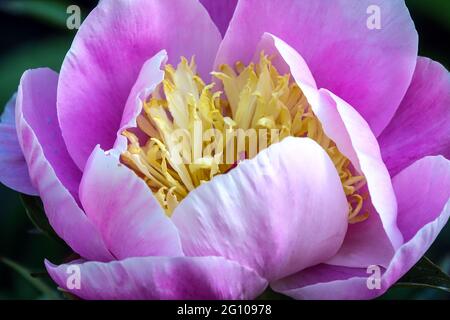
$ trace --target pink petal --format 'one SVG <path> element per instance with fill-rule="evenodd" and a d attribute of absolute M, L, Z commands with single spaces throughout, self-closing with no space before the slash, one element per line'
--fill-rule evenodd
<path fill-rule="evenodd" d="M 144 256 L 172 256 L 183 255 L 177 230 L 172 222 L 166 215 L 146 184 L 132 171 L 120 163 L 114 155 L 106 154 L 98 146 L 87 163 L 80 188 L 80 198 L 87 215 L 100 231 L 107 246 L 117 259 L 121 260 L 129 257 Z"/>
<path fill-rule="evenodd" d="M 271 284 L 272 289 L 276 291 L 296 299 L 307 300 L 340 300 L 349 299 L 353 300 L 360 299 L 370 299 L 382 294 L 379 289 L 369 290 L 367 286 L 367 280 L 370 275 L 366 273 L 366 269 L 360 268 L 354 268 L 334 266 L 322 264 L 298 273 L 294 275 Z"/>
<path fill-rule="evenodd" d="M 450 161 L 441 156 L 433 157 L 429 156 L 417 161 L 393 178 L 394 187 L 398 202 L 399 213 L 397 222 L 406 242 L 408 241 L 425 225 L 437 219 L 450 197 Z"/>
<path fill-rule="evenodd" d="M 420 160 L 404 170 L 393 179 L 394 187 L 399 200 L 399 225 L 407 242 L 398 249 L 385 270 L 381 269 L 383 271 L 380 289 L 368 289 L 367 280 L 370 275 L 365 269 L 340 267 L 325 265 L 314 267 L 282 280 L 272 285 L 275 290 L 295 298 L 312 299 L 362 299 L 373 298 L 382 294 L 405 274 L 427 251 L 449 219 L 450 213 L 450 161 L 440 157 L 428 157 Z"/>
<path fill-rule="evenodd" d="M 443 155 L 450 159 L 450 74 L 442 65 L 427 58 L 419 57 L 412 82 L 397 112 L 389 125 L 383 132 L 379 139 L 383 157 L 390 172 L 394 175 L 418 159 L 428 155 Z"/>
<path fill-rule="evenodd" d="M 290 73 L 297 84 L 302 88 L 307 87 L 313 89 L 317 89 L 317 85 L 313 75 L 310 70 L 308 65 L 301 55 L 284 41 L 270 33 L 264 33 L 254 53 L 253 60 L 255 62 L 259 61 L 261 52 L 263 52 L 271 57 L 271 61 L 280 74 Z"/>
<path fill-rule="evenodd" d="M 36 69 L 25 72 L 22 77 L 17 96 L 16 119 L 18 138 L 28 165 L 31 181 L 38 191 L 44 204 L 45 210 L 50 223 L 59 236 L 76 252 L 87 259 L 106 260 L 112 259 L 103 242 L 97 230 L 79 207 L 76 200 L 71 193 L 78 183 L 80 174 L 67 153 L 59 128 L 56 115 L 56 90 L 58 75 L 49 69 Z"/>
<path fill-rule="evenodd" d="M 70 154 L 79 168 L 83 169 L 89 156 L 97 144 L 101 144 L 102 148 L 106 150 L 113 146 L 128 96 L 144 62 L 163 49 L 167 49 L 170 63 L 178 63 L 181 56 L 191 57 L 195 54 L 200 74 L 204 77 L 208 75 L 212 68 L 214 58 L 221 39 L 219 32 L 202 5 L 196 1 L 175 0 L 171 1 L 159 0 L 149 1 L 145 0 L 101 1 L 83 23 L 62 66 L 58 94 L 58 114 L 64 138 L 67 144 Z"/>
<path fill-rule="evenodd" d="M 249 62 L 263 33 L 269 32 L 287 42 L 303 56 L 311 69 L 319 87 L 327 88 L 347 101 L 359 111 L 368 122 L 376 135 L 384 129 L 394 114 L 410 83 L 416 62 L 418 43 L 418 36 L 408 11 L 403 1 L 379 0 L 370 0 L 352 1 L 342 0 L 330 1 L 326 0 L 304 1 L 290 0 L 272 1 L 248 0 L 239 2 L 218 54 L 217 63 L 234 63 L 239 60 L 245 63 Z M 375 5 L 380 9 L 381 19 L 381 29 L 368 29 L 367 24 L 370 14 L 365 13 Z"/>
<path fill-rule="evenodd" d="M 232 17 L 237 4 L 238 0 L 199 0 L 208 11 L 212 19 L 221 32 L 222 36 L 226 33 L 230 21 Z"/>
<path fill-rule="evenodd" d="M 319 104 L 312 104 L 313 110 L 322 123 L 325 132 L 336 144 L 343 154 L 347 156 L 366 178 L 368 190 L 370 195 L 371 203 L 376 210 L 383 225 L 384 229 L 394 248 L 398 248 L 403 241 L 402 236 L 396 224 L 397 214 L 397 204 L 389 173 L 381 157 L 380 150 L 377 141 L 365 120 L 359 115 L 357 111 L 344 101 L 329 91 L 321 89 L 319 93 Z"/>
<path fill-rule="evenodd" d="M 10 188 L 22 193 L 30 195 L 39 195 L 36 189 L 31 183 L 26 162 L 21 149 L 17 136 L 15 121 L 15 114 L 16 94 L 11 98 L 8 102 L 0 119 L 0 182 Z"/>
<path fill-rule="evenodd" d="M 384 265 L 388 263 L 393 253 L 391 239 L 398 247 L 402 242 L 401 235 L 395 223 L 396 215 L 396 202 L 389 175 L 381 158 L 379 149 L 376 139 L 364 119 L 349 105 L 331 93 L 323 89 L 317 91 L 314 81 L 306 63 L 299 53 L 281 40 L 271 35 L 272 41 L 264 40 L 268 35 L 263 36 L 264 50 L 275 56 L 274 60 L 278 67 L 286 64 L 286 72 L 290 72 L 306 96 L 316 115 L 320 120 L 326 133 L 337 145 L 340 151 L 350 159 L 357 170 L 364 173 L 368 182 L 372 203 L 367 203 L 363 209 L 375 213 L 378 209 L 379 216 L 371 217 L 365 222 L 350 226 L 342 247 L 336 256 L 327 263 L 353 267 L 366 266 L 374 263 Z"/>
<path fill-rule="evenodd" d="M 161 69 L 163 64 L 167 61 L 167 52 L 163 50 L 144 63 L 136 82 L 131 90 L 130 94 L 125 107 L 120 127 L 117 133 L 117 138 L 114 146 L 115 152 L 120 155 L 122 153 L 127 150 L 128 140 L 125 136 L 121 135 L 125 130 L 130 129 L 136 131 L 137 125 L 137 118 L 141 113 L 143 108 L 143 104 L 155 89 L 164 79 L 164 71 Z"/>
<path fill-rule="evenodd" d="M 49 69 L 38 69 L 25 72 L 22 77 L 19 89 L 16 115 L 18 118 L 22 117 L 32 129 L 42 147 L 45 157 L 50 164 L 61 183 L 68 189 L 77 200 L 78 196 L 78 189 L 81 178 L 81 173 L 68 154 L 59 126 L 56 111 L 56 92 L 58 84 L 58 74 Z M 30 151 L 23 148 L 24 154 Z M 28 163 L 30 167 L 33 164 Z"/>
<path fill-rule="evenodd" d="M 326 260 L 335 254 L 341 244 L 347 228 L 347 202 L 335 168 L 325 151 L 313 141 L 307 138 L 288 138 L 261 151 L 254 159 L 244 161 L 228 173 L 216 177 L 192 191 L 176 208 L 172 218 L 179 231 L 184 252 L 190 256 L 223 256 L 255 270 L 267 279 L 277 279 Z"/>
<path fill-rule="evenodd" d="M 250 269 L 244 267 L 235 262 L 227 260 L 221 257 L 175 257 L 171 258 L 165 257 L 140 257 L 106 263 L 90 262 L 56 266 L 46 261 L 46 268 L 52 278 L 59 286 L 83 299 L 116 299 L 129 300 L 162 299 L 251 299 L 256 297 L 265 289 L 267 282 Z M 69 277 L 74 273 L 73 266 L 79 267 L 80 275 L 80 288 L 69 289 L 68 283 L 72 284 Z"/>
<path fill-rule="evenodd" d="M 395 251 L 383 227 L 382 223 L 373 206 L 369 203 L 363 207 L 363 212 L 369 207 L 370 212 L 374 212 L 374 214 L 369 215 L 368 219 L 362 222 L 349 225 L 343 244 L 336 255 L 325 263 L 338 266 L 352 267 L 357 268 L 362 267 L 366 267 L 370 265 L 380 265 L 386 268 L 395 252 Z"/>

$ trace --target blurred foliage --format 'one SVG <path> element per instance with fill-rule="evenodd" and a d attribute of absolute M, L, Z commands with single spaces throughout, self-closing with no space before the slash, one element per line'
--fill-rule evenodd
<path fill-rule="evenodd" d="M 73 3 L 79 5 L 85 17 L 95 5 L 97 1 L 85 0 L 0 0 L 0 31 L 2 46 L 0 52 L 0 110 L 16 90 L 22 73 L 27 69 L 47 66 L 58 72 L 75 33 L 64 26 L 67 18 L 66 8 Z M 56 290 L 54 285 L 46 275 L 43 264 L 44 258 L 56 263 L 62 262 L 70 254 L 65 246 L 47 236 L 36 228 L 28 217 L 18 194 L 0 185 L 0 260 L 4 263 L 0 263 L 0 299 L 44 299 L 62 297 Z M 420 37 L 420 54 L 437 60 L 449 68 L 450 64 L 449 54 L 450 24 L 450 0 L 406 0 Z M 446 272 L 450 273 L 450 225 L 447 226 L 426 255 Z M 428 299 L 449 298 L 450 294 L 434 289 L 422 289 L 396 286 L 380 299 Z M 276 298 L 277 294 L 268 291 L 261 299 Z"/>
<path fill-rule="evenodd" d="M 395 284 L 398 286 L 424 287 L 442 290 L 446 292 L 450 292 L 450 276 L 428 258 L 424 257 L 419 261 L 418 261 L 414 267 Z"/>
<path fill-rule="evenodd" d="M 34 18 L 41 23 L 48 23 L 60 28 L 64 28 L 67 19 L 66 10 L 71 3 L 61 0 L 36 0 L 32 1 L 28 0 L 15 0 L 13 1 L 3 1 L 0 5 L 0 10 L 1 10 L 8 14 L 28 16 Z"/>

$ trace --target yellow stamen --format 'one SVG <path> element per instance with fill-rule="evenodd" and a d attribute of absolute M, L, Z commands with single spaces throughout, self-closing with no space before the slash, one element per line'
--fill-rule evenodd
<path fill-rule="evenodd" d="M 220 66 L 219 71 L 211 73 L 223 86 L 223 92 L 214 92 L 214 84 L 206 85 L 197 74 L 194 59 L 188 60 L 183 57 L 177 68 L 166 64 L 164 80 L 143 106 L 144 112 L 137 119 L 138 128 L 149 137 L 146 145 L 140 145 L 139 140 L 134 134 L 128 131 L 122 133 L 129 141 L 128 150 L 122 154 L 122 161 L 143 178 L 169 216 L 180 202 L 188 193 L 201 184 L 212 179 L 216 175 L 225 173 L 232 169 L 240 160 L 253 157 L 258 153 L 254 146 L 258 146 L 259 151 L 289 136 L 308 137 L 320 144 L 330 157 L 334 164 L 339 175 L 349 206 L 348 222 L 354 223 L 366 220 L 368 213 L 362 213 L 364 198 L 359 193 L 365 184 L 365 178 L 357 174 L 351 163 L 338 149 L 336 145 L 325 133 L 319 120 L 315 115 L 298 85 L 290 79 L 290 74 L 280 75 L 267 56 L 262 53 L 258 64 L 251 63 L 246 67 L 239 61 L 234 68 L 228 65 Z M 194 138 L 200 133 L 205 137 L 199 141 Z M 244 133 L 244 138 L 238 134 L 239 130 Z"/>

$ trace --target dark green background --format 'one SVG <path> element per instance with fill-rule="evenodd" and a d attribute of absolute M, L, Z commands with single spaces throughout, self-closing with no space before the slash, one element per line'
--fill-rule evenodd
<path fill-rule="evenodd" d="M 0 52 L 0 110 L 16 90 L 21 76 L 26 69 L 45 66 L 58 70 L 76 32 L 65 28 L 67 5 L 76 4 L 82 8 L 82 15 L 86 16 L 95 5 L 96 1 L 67 0 L 0 0 L 0 42 L 2 46 Z M 55 288 L 43 272 L 43 259 L 47 258 L 54 262 L 61 262 L 67 255 L 66 248 L 43 235 L 37 234 L 29 221 L 21 204 L 18 194 L 0 185 L 0 257 L 7 257 L 38 273 L 38 277 Z M 450 0 L 408 0 L 407 2 L 420 37 L 420 54 L 437 60 L 449 68 L 450 64 L 449 54 L 450 24 Z M 0 264 L 0 299 L 33 299 L 48 298 L 26 280 L 6 266 Z M 427 255 L 446 271 L 450 272 L 450 225 L 447 225 Z M 450 299 L 450 294 L 430 289 L 393 288 L 382 298 L 415 299 L 438 298 Z"/>

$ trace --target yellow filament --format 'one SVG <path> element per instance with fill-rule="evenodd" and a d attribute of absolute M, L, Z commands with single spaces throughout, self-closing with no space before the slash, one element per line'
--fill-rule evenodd
<path fill-rule="evenodd" d="M 196 73 L 194 58 L 189 61 L 183 58 L 177 67 L 166 65 L 164 80 L 143 106 L 144 112 L 137 118 L 138 128 L 148 136 L 148 140 L 143 146 L 134 134 L 128 131 L 122 132 L 129 140 L 128 150 L 122 154 L 122 161 L 143 178 L 169 216 L 181 200 L 192 190 L 202 183 L 210 180 L 213 176 L 224 173 L 233 168 L 238 160 L 255 156 L 255 150 L 251 149 L 250 137 L 243 143 L 239 143 L 237 136 L 230 133 L 240 130 L 254 129 L 258 133 L 255 138 L 260 150 L 289 136 L 309 137 L 321 145 L 331 158 L 339 175 L 349 206 L 348 223 L 354 223 L 365 220 L 369 214 L 362 212 L 364 197 L 358 193 L 365 184 L 365 177 L 356 174 L 349 160 L 340 152 L 334 142 L 327 137 L 319 120 L 315 115 L 298 85 L 291 81 L 289 74 L 280 75 L 267 56 L 262 53 L 259 63 L 246 66 L 239 62 L 233 68 L 228 65 L 222 65 L 219 71 L 211 73 L 223 85 L 223 92 L 213 90 L 214 84 L 206 85 Z M 202 133 L 212 129 L 221 134 L 211 136 L 198 144 L 193 140 L 197 129 L 196 124 L 201 124 Z M 224 161 L 225 156 L 232 153 L 234 161 L 230 162 Z M 176 132 L 179 140 L 174 141 L 173 137 Z M 186 157 L 191 161 L 179 161 Z M 223 147 L 212 149 L 211 145 Z M 200 148 L 204 153 L 195 152 Z"/>

